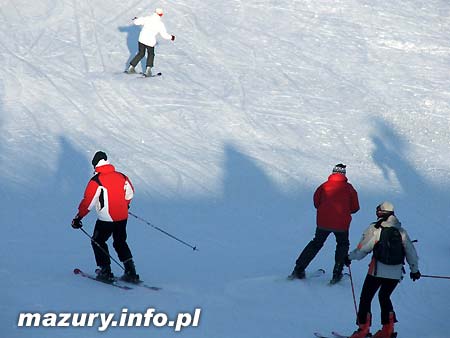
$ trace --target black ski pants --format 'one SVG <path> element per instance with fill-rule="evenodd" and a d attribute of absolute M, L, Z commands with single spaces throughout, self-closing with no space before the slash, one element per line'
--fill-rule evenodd
<path fill-rule="evenodd" d="M 106 242 L 112 235 L 113 239 L 113 246 L 117 253 L 120 260 L 123 262 L 133 257 L 126 241 L 127 237 L 126 228 L 127 220 L 112 222 L 97 220 L 94 230 L 92 245 L 97 265 L 100 267 L 110 265 L 110 260 L 108 246 Z"/>
<path fill-rule="evenodd" d="M 400 280 L 377 277 L 368 274 L 365 279 L 361 293 L 358 314 L 358 324 L 364 324 L 367 318 L 367 314 L 371 312 L 371 303 L 377 291 L 379 290 L 378 296 L 381 310 L 381 322 L 383 325 L 389 323 L 389 316 L 390 312 L 394 312 L 392 303 L 390 297 Z M 395 312 L 394 317 L 395 319 Z"/>
<path fill-rule="evenodd" d="M 349 231 L 334 231 L 316 228 L 315 236 L 307 245 L 303 250 L 298 258 L 296 262 L 296 271 L 304 271 L 320 250 L 323 246 L 326 240 L 331 233 L 333 233 L 336 239 L 335 261 L 335 265 L 333 270 L 333 274 L 338 274 L 342 273 L 343 268 L 345 259 L 348 254 L 349 246 Z"/>
<path fill-rule="evenodd" d="M 155 55 L 154 51 L 154 47 L 152 47 L 145 45 L 140 42 L 138 42 L 138 52 L 135 57 L 134 57 L 130 63 L 133 67 L 136 67 L 139 62 L 145 55 L 145 54 L 147 50 L 147 58 L 146 67 L 153 67 L 154 65 L 154 59 Z"/>

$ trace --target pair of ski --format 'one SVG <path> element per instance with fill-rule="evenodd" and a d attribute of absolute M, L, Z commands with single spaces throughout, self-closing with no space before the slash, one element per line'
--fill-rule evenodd
<path fill-rule="evenodd" d="M 314 333 L 314 336 L 318 338 L 350 338 L 351 336 L 342 335 L 339 333 L 335 331 L 332 331 L 330 336 L 323 335 L 317 332 Z M 397 332 L 394 332 L 391 336 L 391 338 L 397 338 Z M 368 337 L 372 337 L 370 333 Z"/>
<path fill-rule="evenodd" d="M 341 334 L 335 331 L 332 331 L 331 334 L 331 336 L 324 335 L 320 333 L 316 332 L 314 334 L 315 337 L 320 338 L 350 338 L 350 336 L 344 335 Z"/>
<path fill-rule="evenodd" d="M 162 74 L 161 72 L 156 73 L 149 76 L 145 75 L 144 74 L 143 72 L 137 73 L 127 73 L 127 71 L 124 71 L 125 74 L 129 75 L 138 74 L 142 75 L 141 78 L 145 78 L 156 77 L 163 75 Z"/>
<path fill-rule="evenodd" d="M 306 274 L 305 279 L 314 278 L 319 277 L 325 274 L 325 270 L 320 268 L 315 271 Z M 298 279 L 292 275 L 290 275 L 286 278 L 289 280 L 293 280 Z M 341 280 L 334 282 L 330 281 L 329 284 L 329 285 L 333 285 L 339 283 L 342 279 Z M 345 273 L 344 272 L 343 277 L 348 275 L 349 274 Z"/>
<path fill-rule="evenodd" d="M 287 278 L 287 280 L 301 280 L 306 279 L 319 277 L 325 274 L 325 270 L 320 268 L 315 271 L 306 274 L 305 278 L 300 279 L 291 274 Z"/>
<path fill-rule="evenodd" d="M 123 290 L 131 290 L 135 288 L 130 285 L 144 288 L 148 290 L 154 291 L 158 291 L 162 289 L 161 287 L 153 286 L 144 283 L 144 281 L 140 281 L 136 283 L 129 282 L 122 280 L 118 278 L 114 278 L 114 280 L 110 281 L 105 281 L 97 279 L 93 274 L 91 274 L 84 272 L 78 268 L 74 268 L 73 273 L 75 274 L 94 281 L 109 285 L 113 287 L 119 288 Z"/>
<path fill-rule="evenodd" d="M 342 335 L 339 333 L 335 331 L 332 331 L 331 336 L 322 335 L 322 334 L 315 332 L 314 335 L 315 337 L 320 338 L 350 338 L 351 336 Z M 397 338 L 397 332 L 394 332 L 391 336 L 391 338 Z M 371 335 L 367 337 L 372 337 Z"/>

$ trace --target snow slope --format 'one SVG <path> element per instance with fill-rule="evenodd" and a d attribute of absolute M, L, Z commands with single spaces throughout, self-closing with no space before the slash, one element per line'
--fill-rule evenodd
<path fill-rule="evenodd" d="M 338 161 L 348 164 L 348 178 L 360 194 L 361 210 L 353 219 L 350 245 L 355 246 L 363 230 L 373 219 L 375 206 L 386 198 L 395 204 L 398 216 L 417 243 L 422 273 L 449 276 L 449 206 L 450 52 L 450 4 L 446 1 L 329 0 L 267 1 L 120 1 L 4 0 L 0 8 L 0 192 L 3 196 L 0 216 L 3 232 L 0 260 L 1 279 L 0 326 L 1 337 L 93 337 L 99 335 L 96 328 L 17 328 L 18 312 L 120 312 L 123 306 L 137 312 L 153 306 L 172 315 L 199 306 L 203 311 L 200 325 L 175 334 L 184 337 L 226 338 L 311 337 L 314 330 L 353 332 L 355 316 L 349 279 L 333 287 L 326 286 L 333 263 L 334 243 L 331 237 L 309 269 L 326 268 L 327 276 L 294 284 L 281 280 L 289 273 L 299 252 L 314 235 L 315 222 L 312 194 Z M 200 249 L 197 253 L 132 218 L 128 224 L 129 240 L 139 273 L 148 281 L 164 288 L 159 294 L 136 290 L 124 292 L 72 276 L 74 266 L 90 272 L 95 268 L 88 238 L 69 226 L 92 170 L 90 160 L 98 149 L 105 150 L 117 169 L 128 174 L 137 189 L 132 211 Z M 449 306 L 450 282 L 424 278 L 414 283 L 406 277 L 393 295 L 400 337 L 448 338 L 450 333 Z M 167 30 L 178 38 L 173 42 L 161 40 L 156 50 L 155 70 L 164 72 L 161 78 L 146 79 L 120 74 L 136 51 L 139 28 L 131 26 L 130 17 L 148 14 L 156 7 L 164 7 Z M 172 328 L 112 328 L 101 335 L 111 337 L 174 336 Z M 358 298 L 366 270 L 367 260 L 351 264 Z M 376 298 L 373 303 L 374 331 L 379 326 L 379 308 Z M 85 218 L 85 230 L 92 232 L 95 214 Z"/>

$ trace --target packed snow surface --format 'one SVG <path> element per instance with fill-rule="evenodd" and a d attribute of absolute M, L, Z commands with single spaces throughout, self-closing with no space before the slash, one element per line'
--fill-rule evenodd
<path fill-rule="evenodd" d="M 0 9 L 0 178 L 2 239 L 0 266 L 0 336 L 7 338 L 149 337 L 242 338 L 309 338 L 314 331 L 351 333 L 356 327 L 350 278 L 328 287 L 334 260 L 335 241 L 332 235 L 307 271 L 325 268 L 325 276 L 302 281 L 285 282 L 299 253 L 314 235 L 316 217 L 311 195 L 336 163 L 346 163 L 348 179 L 359 192 L 361 210 L 354 216 L 350 232 L 351 248 L 355 247 L 363 230 L 375 219 L 375 206 L 383 200 L 391 200 L 402 223 L 416 243 L 422 274 L 449 276 L 450 132 L 450 5 L 449 1 L 333 0 L 167 1 L 3 0 Z M 97 149 L 106 151 L 112 164 L 130 177 L 137 191 L 130 211 L 199 249 L 195 251 L 132 217 L 128 224 L 128 239 L 139 275 L 149 283 L 164 288 L 158 293 L 140 288 L 124 291 L 72 275 L 75 267 L 93 273 L 95 262 L 89 240 L 81 231 L 69 227 L 92 171 L 90 162 Z M 407 275 L 392 296 L 399 322 L 395 325 L 400 338 L 450 338 L 450 280 L 423 278 L 413 283 Z M 137 327 L 111 328 L 100 334 L 97 327 L 71 328 L 17 327 L 19 312 L 111 312 L 119 315 L 124 307 L 138 313 L 152 307 L 172 316 L 202 308 L 200 324 L 175 334 L 173 328 Z M 174 42 L 161 39 L 156 47 L 155 70 L 164 73 L 161 77 L 146 79 L 121 73 L 136 52 L 139 27 L 131 25 L 132 17 L 150 14 L 157 7 L 163 7 L 167 31 L 177 37 Z M 357 302 L 369 258 L 351 265 Z M 373 332 L 380 327 L 378 298 L 373 299 Z M 92 234 L 96 214 L 84 218 L 84 229 Z M 120 275 L 121 269 L 113 263 L 114 274 Z"/>

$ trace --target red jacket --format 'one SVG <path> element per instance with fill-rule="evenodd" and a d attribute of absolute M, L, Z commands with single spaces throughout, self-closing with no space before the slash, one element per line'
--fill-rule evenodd
<path fill-rule="evenodd" d="M 355 213 L 360 209 L 357 192 L 350 183 L 348 183 L 345 175 L 338 173 L 334 173 L 328 177 L 327 181 L 318 187 L 314 194 L 314 205 L 317 210 L 317 226 L 326 230 L 339 231 L 348 231 L 352 217 L 351 214 Z"/>
<path fill-rule="evenodd" d="M 89 181 L 85 190 L 84 197 L 81 202 L 78 209 L 78 214 L 82 219 L 95 206 L 98 215 L 98 219 L 104 221 L 120 221 L 128 218 L 128 210 L 129 204 L 134 194 L 134 189 L 128 177 L 121 173 L 116 171 L 113 165 L 106 164 L 101 166 L 97 166 L 94 170 L 98 173 Z"/>

